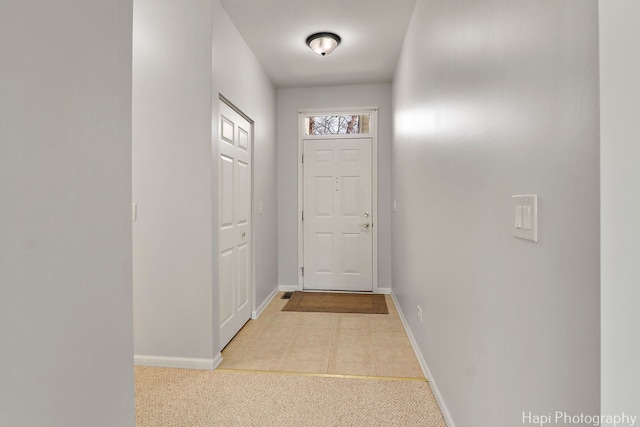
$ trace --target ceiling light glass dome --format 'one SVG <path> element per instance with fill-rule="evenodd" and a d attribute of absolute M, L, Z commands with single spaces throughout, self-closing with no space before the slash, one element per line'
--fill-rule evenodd
<path fill-rule="evenodd" d="M 333 33 L 325 32 L 321 32 L 310 35 L 307 39 L 306 43 L 315 53 L 321 56 L 325 56 L 333 52 L 340 43 L 342 39 L 337 35 Z"/>

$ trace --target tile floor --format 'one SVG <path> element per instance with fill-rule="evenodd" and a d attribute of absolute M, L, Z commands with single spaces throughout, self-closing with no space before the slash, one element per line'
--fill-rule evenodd
<path fill-rule="evenodd" d="M 283 293 L 279 293 L 268 306 L 257 320 L 250 320 L 222 352 L 223 360 L 219 368 L 245 370 L 255 370 L 392 377 L 425 378 L 391 297 L 386 295 L 389 315 L 371 314 L 306 313 L 280 311 L 288 300 L 281 299 Z"/>

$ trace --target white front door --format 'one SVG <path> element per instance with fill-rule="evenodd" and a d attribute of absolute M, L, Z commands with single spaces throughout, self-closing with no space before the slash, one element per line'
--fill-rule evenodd
<path fill-rule="evenodd" d="M 223 102 L 219 100 L 219 153 L 218 164 L 219 240 L 218 267 L 219 290 L 218 301 L 219 307 L 220 349 L 224 348 L 235 335 L 250 318 L 251 314 L 251 159 L 252 127 L 250 123 Z"/>
<path fill-rule="evenodd" d="M 304 159 L 303 163 L 304 195 L 303 215 L 304 243 L 304 265 L 303 288 L 311 290 L 332 290 L 373 291 L 373 285 L 372 150 L 373 140 L 369 138 L 350 139 L 311 139 L 303 141 Z"/>

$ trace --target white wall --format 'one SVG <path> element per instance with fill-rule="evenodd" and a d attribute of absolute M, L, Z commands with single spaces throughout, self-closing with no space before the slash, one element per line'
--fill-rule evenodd
<path fill-rule="evenodd" d="M 640 38 L 640 30 L 637 23 L 640 19 L 640 3 L 630 0 L 604 1 L 599 2 L 600 18 L 600 93 L 601 137 L 601 178 L 602 198 L 601 202 L 602 264 L 601 303 L 602 329 L 602 414 L 624 413 L 640 416 L 640 342 L 638 338 L 638 328 L 640 324 L 640 311 L 637 306 L 640 299 L 640 265 L 638 261 L 638 240 L 640 236 L 640 202 L 637 196 L 637 187 L 640 182 L 640 169 L 637 162 L 640 157 L 640 123 L 637 116 L 640 106 L 640 56 L 628 53 L 637 51 L 637 42 Z"/>
<path fill-rule="evenodd" d="M 298 204 L 298 111 L 302 109 L 379 106 L 378 119 L 379 123 L 378 160 L 378 243 L 379 253 L 378 260 L 379 288 L 391 288 L 391 193 L 390 189 L 391 175 L 391 141 L 392 137 L 391 84 L 360 85 L 283 89 L 277 90 L 278 174 L 278 259 L 279 284 L 290 287 L 298 285 L 298 224 L 297 220 Z"/>
<path fill-rule="evenodd" d="M 136 0 L 134 4 L 133 71 L 133 201 L 138 205 L 138 217 L 133 226 L 134 316 L 135 355 L 212 359 L 214 345 L 212 276 L 211 181 L 211 1 Z"/>
<path fill-rule="evenodd" d="M 70 0 L 65 2 L 3 2 L 0 8 L 0 54 L 2 58 L 0 85 L 0 324 L 0 426 L 40 427 L 129 426 L 135 425 L 132 358 L 131 235 L 130 209 L 131 191 L 131 1 Z"/>
<path fill-rule="evenodd" d="M 544 414 L 558 410 L 573 413 L 599 414 L 599 292 L 598 15 L 596 2 L 563 0 L 548 2 L 418 0 L 394 80 L 393 196 L 399 207 L 393 218 L 393 288 L 452 420 L 459 427 L 508 427 L 522 424 L 522 411 Z M 537 244 L 512 237 L 512 195 L 534 193 L 540 196 L 540 238 Z M 416 305 L 424 310 L 424 323 L 417 321 Z"/>
<path fill-rule="evenodd" d="M 257 216 L 257 202 L 254 211 L 256 301 L 258 306 L 277 286 L 276 235 L 276 207 L 275 90 L 217 0 L 210 1 L 136 0 L 134 11 L 133 162 L 134 200 L 138 205 L 138 219 L 134 224 L 134 301 L 135 355 L 165 358 L 201 359 L 208 364 L 218 354 L 217 247 L 217 197 L 216 140 L 210 135 L 217 135 L 217 94 L 222 93 L 255 121 L 254 178 L 254 200 L 264 200 L 264 215 Z"/>

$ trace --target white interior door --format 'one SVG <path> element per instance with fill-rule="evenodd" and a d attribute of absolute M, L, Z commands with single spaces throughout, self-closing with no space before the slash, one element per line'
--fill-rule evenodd
<path fill-rule="evenodd" d="M 250 123 L 223 102 L 219 100 L 219 156 L 218 160 L 219 242 L 219 276 L 219 307 L 220 349 L 224 348 L 235 335 L 250 318 L 251 314 L 251 159 L 252 127 Z"/>
<path fill-rule="evenodd" d="M 351 139 L 311 139 L 303 141 L 304 197 L 303 215 L 304 243 L 304 265 L 303 288 L 313 290 L 334 290 L 373 291 L 373 285 L 372 150 L 372 138 Z"/>

